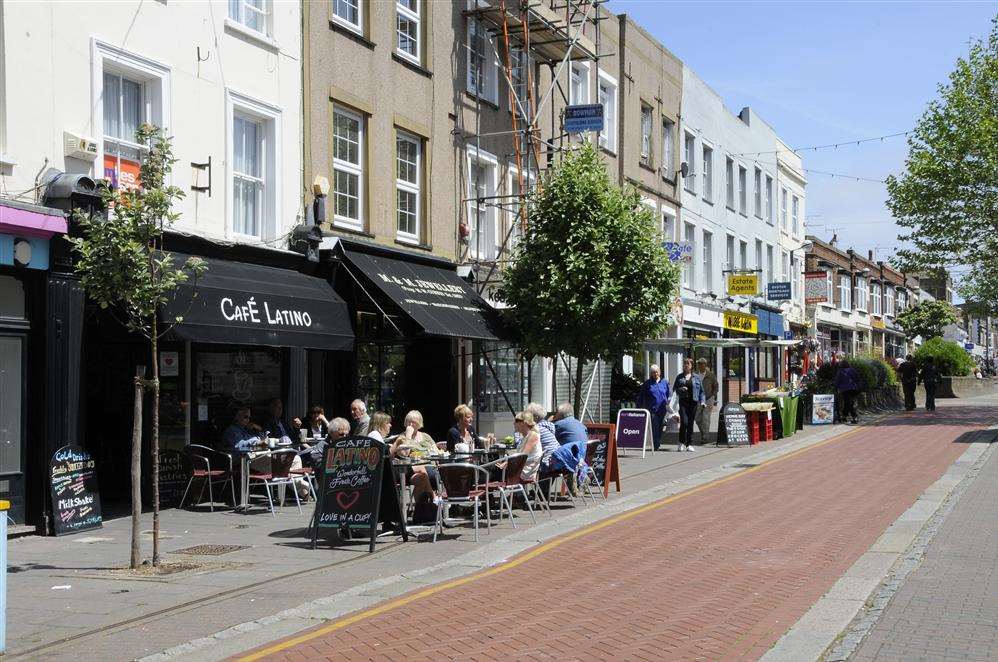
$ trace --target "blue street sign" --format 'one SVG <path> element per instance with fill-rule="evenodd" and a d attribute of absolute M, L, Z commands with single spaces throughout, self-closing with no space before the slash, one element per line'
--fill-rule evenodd
<path fill-rule="evenodd" d="M 975 348 L 975 344 L 971 342 L 965 342 L 964 345 L 965 350 L 971 351 Z"/>
<path fill-rule="evenodd" d="M 596 131 L 598 132 L 603 130 L 603 108 L 602 104 L 589 104 L 585 105 L 576 105 L 565 107 L 564 124 L 564 130 L 568 133 L 578 133 L 590 131 Z"/>
<path fill-rule="evenodd" d="M 788 330 L 784 332 L 784 339 L 787 340 L 793 340 L 793 332 Z"/>
<path fill-rule="evenodd" d="M 767 299 L 772 300 L 791 300 L 791 283 L 789 282 L 773 282 L 768 284 L 767 289 Z"/>

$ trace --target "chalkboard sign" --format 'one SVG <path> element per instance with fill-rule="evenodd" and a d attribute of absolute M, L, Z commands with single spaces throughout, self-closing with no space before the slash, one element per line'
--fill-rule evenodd
<path fill-rule="evenodd" d="M 387 453 L 387 444 L 366 436 L 349 436 L 325 445 L 313 523 L 313 550 L 316 546 L 319 529 L 362 531 L 371 538 L 369 551 L 373 551 L 379 521 L 390 521 L 401 525 L 403 537 L 407 537 Z"/>
<path fill-rule="evenodd" d="M 589 440 L 596 440 L 600 442 L 595 446 L 593 454 L 590 460 L 590 464 L 603 488 L 604 496 L 608 496 L 610 481 L 615 481 L 617 492 L 621 492 L 619 470 L 616 449 L 615 424 L 599 424 L 591 423 L 586 425 Z"/>
<path fill-rule="evenodd" d="M 725 443 L 730 446 L 750 444 L 747 414 L 744 408 L 736 403 L 729 403 L 723 407 L 720 413 L 720 443 Z"/>
<path fill-rule="evenodd" d="M 101 527 L 102 520 L 95 461 L 84 449 L 78 446 L 67 445 L 57 450 L 53 456 L 50 469 L 54 535 L 62 535 L 75 533 Z"/>
<path fill-rule="evenodd" d="M 159 489 L 161 506 L 170 507 L 177 507 L 191 478 L 192 470 L 189 460 L 182 452 L 170 449 L 160 451 L 159 470 Z"/>

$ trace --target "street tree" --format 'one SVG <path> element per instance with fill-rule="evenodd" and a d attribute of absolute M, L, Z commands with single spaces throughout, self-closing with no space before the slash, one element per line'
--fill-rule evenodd
<path fill-rule="evenodd" d="M 205 261 L 191 257 L 178 266 L 171 254 L 162 250 L 164 230 L 180 216 L 172 210 L 174 202 L 183 197 L 183 190 L 168 184 L 173 164 L 171 141 L 158 127 L 143 123 L 136 132 L 136 142 L 147 147 L 141 162 L 139 183 L 136 187 L 104 188 L 104 201 L 110 213 L 106 216 L 77 213 L 74 219 L 80 230 L 78 237 L 70 239 L 76 256 L 75 269 L 89 298 L 101 308 L 114 315 L 128 330 L 145 338 L 150 348 L 151 378 L 136 375 L 136 398 L 131 460 L 132 534 L 130 564 L 134 569 L 140 562 L 142 408 L 143 390 L 148 389 L 152 393 L 151 449 L 153 504 L 153 565 L 159 563 L 159 380 L 158 339 L 183 319 L 179 317 L 159 323 L 160 308 L 174 296 L 178 285 L 198 278 L 206 270 Z"/>
<path fill-rule="evenodd" d="M 527 200 L 529 222 L 503 272 L 498 298 L 511 306 L 504 311 L 520 339 L 520 344 L 526 354 L 555 357 L 562 352 L 576 358 L 573 400 L 576 411 L 581 411 L 583 366 L 587 361 L 634 352 L 643 340 L 660 337 L 667 324 L 672 302 L 677 292 L 679 273 L 660 243 L 654 211 L 642 204 L 638 192 L 631 187 L 622 189 L 610 181 L 603 158 L 594 145 L 588 142 L 566 156 L 546 176 L 541 187 Z"/>
<path fill-rule="evenodd" d="M 998 312 L 998 211 L 998 49 L 998 19 L 996 15 L 989 37 L 972 41 L 967 56 L 959 58 L 947 84 L 938 86 L 938 99 L 931 101 L 908 139 L 909 147 L 905 173 L 887 178 L 888 207 L 899 225 L 908 230 L 898 237 L 912 245 L 898 252 L 894 264 L 907 272 L 915 272 L 947 265 L 963 265 L 968 269 L 958 284 L 958 290 L 967 301 L 986 302 L 993 312 Z"/>
<path fill-rule="evenodd" d="M 958 317 L 955 308 L 950 304 L 944 301 L 934 300 L 936 301 L 923 301 L 897 315 L 896 321 L 903 329 L 907 338 L 912 340 L 919 335 L 925 340 L 943 335 L 944 326 L 957 323 Z"/>

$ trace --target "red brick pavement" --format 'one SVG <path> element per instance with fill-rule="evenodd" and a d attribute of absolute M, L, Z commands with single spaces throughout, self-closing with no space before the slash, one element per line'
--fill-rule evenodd
<path fill-rule="evenodd" d="M 967 447 L 955 441 L 960 435 L 998 417 L 998 409 L 961 408 L 903 415 L 738 476 L 564 542 L 506 571 L 485 572 L 481 577 L 392 608 L 335 629 L 329 623 L 316 629 L 319 635 L 276 652 L 268 648 L 267 660 L 538 659 L 632 659 L 636 660 L 756 658 L 765 652 L 948 467 Z"/>

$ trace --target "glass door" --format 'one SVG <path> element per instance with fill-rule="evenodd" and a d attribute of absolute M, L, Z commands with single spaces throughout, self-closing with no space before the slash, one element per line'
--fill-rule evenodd
<path fill-rule="evenodd" d="M 23 424 L 22 415 L 24 403 L 24 335 L 0 335 L 0 497 L 12 501 L 11 516 L 18 522 L 23 522 Z"/>

